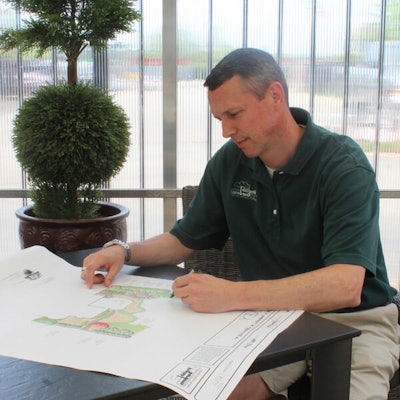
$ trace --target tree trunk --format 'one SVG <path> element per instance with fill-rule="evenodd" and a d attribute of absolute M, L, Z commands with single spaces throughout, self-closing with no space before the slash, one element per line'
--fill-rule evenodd
<path fill-rule="evenodd" d="M 75 86 L 77 85 L 78 81 L 78 64 L 77 60 L 68 60 L 67 69 L 67 80 L 68 84 Z"/>

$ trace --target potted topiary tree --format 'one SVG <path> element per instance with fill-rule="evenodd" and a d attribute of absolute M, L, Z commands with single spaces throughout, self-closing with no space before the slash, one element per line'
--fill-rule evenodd
<path fill-rule="evenodd" d="M 24 53 L 36 49 L 38 57 L 53 48 L 64 53 L 67 63 L 67 81 L 61 81 L 54 85 L 46 85 L 39 89 L 21 105 L 14 122 L 13 144 L 17 159 L 28 174 L 31 190 L 29 194 L 34 203 L 17 211 L 17 216 L 20 220 L 20 236 L 22 248 L 38 244 L 43 245 L 55 252 L 61 252 L 101 246 L 107 241 L 114 238 L 126 240 L 126 218 L 129 212 L 125 207 L 98 201 L 101 197 L 101 184 L 115 176 L 125 162 L 129 149 L 129 121 L 122 108 L 115 104 L 110 96 L 94 85 L 80 82 L 78 78 L 78 58 L 87 46 L 98 49 L 105 49 L 108 40 L 113 39 L 118 32 L 133 30 L 133 22 L 139 19 L 140 15 L 128 0 L 2 0 L 31 15 L 21 28 L 5 30 L 0 36 L 0 47 L 5 51 L 18 48 Z"/>

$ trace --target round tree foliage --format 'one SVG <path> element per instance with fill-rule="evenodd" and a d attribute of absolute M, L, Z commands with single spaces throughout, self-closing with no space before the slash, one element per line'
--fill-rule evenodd
<path fill-rule="evenodd" d="M 27 171 L 30 177 L 53 183 L 66 183 L 75 182 L 85 184 L 93 183 L 98 184 L 109 179 L 119 171 L 126 159 L 129 147 L 129 125 L 127 117 L 121 107 L 113 103 L 112 98 L 93 86 L 86 84 L 79 84 L 75 86 L 65 84 L 57 86 L 45 86 L 38 90 L 35 95 L 24 102 L 17 115 L 14 124 L 13 143 L 17 159 Z"/>

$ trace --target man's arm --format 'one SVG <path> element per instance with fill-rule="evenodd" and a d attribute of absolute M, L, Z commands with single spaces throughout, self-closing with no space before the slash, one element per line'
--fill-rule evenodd
<path fill-rule="evenodd" d="M 168 232 L 162 234 L 141 242 L 131 243 L 129 244 L 131 252 L 130 264 L 140 266 L 149 266 L 173 264 L 178 264 L 188 257 L 193 251 L 184 246 L 177 238 Z M 86 281 L 88 287 L 91 288 L 95 284 L 104 283 L 105 286 L 109 286 L 115 278 L 123 266 L 125 257 L 125 249 L 120 246 L 112 246 L 91 254 L 84 259 L 81 278 Z M 96 273 L 100 269 L 106 270 L 106 275 Z"/>
<path fill-rule="evenodd" d="M 292 310 L 299 309 L 312 312 L 319 312 L 330 311 L 343 308 L 359 306 L 361 299 L 361 295 L 365 274 L 365 268 L 357 265 L 337 264 L 310 272 L 275 280 L 264 280 L 245 282 L 232 282 L 207 275 L 197 274 L 192 274 L 177 278 L 173 286 L 175 296 L 181 298 L 184 303 L 189 304 L 193 310 L 201 312 L 221 312 L 233 310 Z"/>

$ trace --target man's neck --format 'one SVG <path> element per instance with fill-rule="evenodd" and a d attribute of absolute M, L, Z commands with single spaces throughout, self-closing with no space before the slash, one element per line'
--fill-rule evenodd
<path fill-rule="evenodd" d="M 296 153 L 297 149 L 305 130 L 305 125 L 299 125 L 296 123 L 292 128 L 289 134 L 283 136 L 280 146 L 277 147 L 271 151 L 271 157 L 265 157 L 262 160 L 264 164 L 268 169 L 273 171 L 281 169 L 285 167 L 289 161 L 294 155 Z"/>

